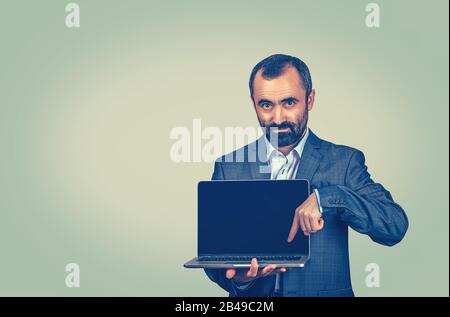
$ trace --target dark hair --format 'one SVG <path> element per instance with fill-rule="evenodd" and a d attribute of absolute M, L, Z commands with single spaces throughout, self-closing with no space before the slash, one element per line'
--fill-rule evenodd
<path fill-rule="evenodd" d="M 281 75 L 284 71 L 287 66 L 295 67 L 297 70 L 302 80 L 304 89 L 306 90 L 306 104 L 312 89 L 312 81 L 309 70 L 307 66 L 303 61 L 296 57 L 282 54 L 276 54 L 268 57 L 264 59 L 254 66 L 250 76 L 249 82 L 250 94 L 253 99 L 253 83 L 257 72 L 262 68 L 262 76 L 269 79 L 275 78 Z"/>

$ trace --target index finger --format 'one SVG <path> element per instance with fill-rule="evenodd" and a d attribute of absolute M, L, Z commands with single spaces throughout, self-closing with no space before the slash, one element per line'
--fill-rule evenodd
<path fill-rule="evenodd" d="M 297 218 L 297 213 L 296 211 L 293 221 L 288 238 L 288 243 L 292 242 L 298 230 L 299 226 Z"/>

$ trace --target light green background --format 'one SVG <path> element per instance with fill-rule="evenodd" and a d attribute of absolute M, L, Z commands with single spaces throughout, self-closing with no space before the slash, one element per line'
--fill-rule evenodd
<path fill-rule="evenodd" d="M 322 138 L 364 150 L 372 177 L 386 186 L 409 215 L 410 228 L 404 240 L 393 248 L 377 245 L 368 238 L 352 231 L 350 235 L 352 282 L 357 296 L 449 295 L 448 92 L 448 1 L 375 1 L 381 6 L 381 29 L 370 29 L 365 26 L 365 1 L 111 1 L 77 0 L 81 7 L 81 29 L 67 29 L 64 23 L 66 1 L 9 1 L 0 3 L 0 295 L 62 295 L 214 296 L 227 294 L 207 279 L 202 271 L 183 269 L 182 264 L 196 253 L 196 182 L 210 178 L 213 165 L 208 163 L 174 164 L 169 157 L 171 129 L 177 126 L 191 127 L 193 118 L 201 118 L 203 126 L 257 126 L 257 121 L 248 96 L 247 80 L 253 64 L 273 53 L 282 52 L 299 56 L 309 65 L 317 94 L 315 107 L 310 115 L 310 127 Z M 74 289 L 65 287 L 65 264 L 75 262 L 81 266 L 81 288 Z M 365 265 L 372 262 L 379 264 L 381 271 L 381 288 L 365 287 Z"/>

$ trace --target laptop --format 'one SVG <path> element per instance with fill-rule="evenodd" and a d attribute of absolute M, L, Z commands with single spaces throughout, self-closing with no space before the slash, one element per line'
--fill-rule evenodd
<path fill-rule="evenodd" d="M 270 264 L 275 264 L 279 267 L 303 267 L 310 257 L 310 239 L 299 230 L 291 244 L 287 242 L 296 208 L 308 198 L 310 191 L 309 181 L 305 180 L 220 180 L 216 181 L 202 181 L 198 183 L 198 255 L 183 266 L 187 268 L 243 268 L 250 267 L 251 258 L 257 258 L 260 269 Z"/>

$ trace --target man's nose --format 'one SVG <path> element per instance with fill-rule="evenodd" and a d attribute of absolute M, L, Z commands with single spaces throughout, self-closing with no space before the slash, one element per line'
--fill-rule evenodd
<path fill-rule="evenodd" d="M 285 118 L 283 110 L 281 106 L 280 105 L 276 105 L 274 108 L 274 115 L 273 122 L 278 125 L 279 125 L 285 121 Z"/>

